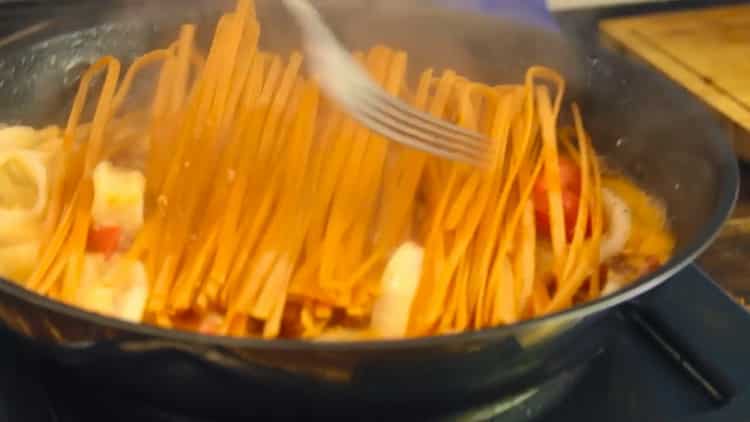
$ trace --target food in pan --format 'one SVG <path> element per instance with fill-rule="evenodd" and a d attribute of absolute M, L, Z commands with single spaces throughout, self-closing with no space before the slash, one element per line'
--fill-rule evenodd
<path fill-rule="evenodd" d="M 236 9 L 220 18 L 210 48 L 203 53 L 194 42 L 196 27 L 185 24 L 174 43 L 140 57 L 125 71 L 114 57 L 103 57 L 84 74 L 65 128 L 3 127 L 0 133 L 0 274 L 42 295 L 106 316 L 215 335 L 331 340 L 411 337 L 451 333 L 513 323 L 558 311 L 614 291 L 666 262 L 675 246 L 662 205 L 597 157 L 578 106 L 563 104 L 565 80 L 551 68 L 531 67 L 524 81 L 494 86 L 471 80 L 450 70 L 423 70 L 415 87 L 407 84 L 407 53 L 381 45 L 353 55 L 387 91 L 434 115 L 488 135 L 494 145 L 488 168 L 473 168 L 402 147 L 363 128 L 322 95 L 315 81 L 302 73 L 303 56 L 297 52 L 284 56 L 259 48 L 260 29 L 251 0 L 240 0 Z M 156 74 L 147 101 L 133 101 L 130 87 L 147 79 L 146 74 Z M 89 120 L 83 111 L 93 104 L 95 111 Z M 91 82 L 98 77 L 103 81 L 98 91 Z"/>

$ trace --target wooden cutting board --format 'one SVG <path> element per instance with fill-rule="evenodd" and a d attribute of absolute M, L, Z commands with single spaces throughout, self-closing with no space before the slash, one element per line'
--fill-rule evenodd
<path fill-rule="evenodd" d="M 750 159 L 750 5 L 715 7 L 603 20 L 599 26 L 604 35 L 617 46 L 643 59 L 708 103 L 725 118 L 737 151 L 742 158 Z"/>

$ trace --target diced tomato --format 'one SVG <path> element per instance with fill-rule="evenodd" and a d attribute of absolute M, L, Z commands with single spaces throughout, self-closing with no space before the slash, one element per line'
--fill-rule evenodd
<path fill-rule="evenodd" d="M 563 213 L 564 216 L 566 236 L 570 240 L 573 235 L 577 218 L 580 199 L 581 179 L 581 173 L 579 168 L 571 159 L 561 156 L 559 160 Z M 543 176 L 540 176 L 535 183 L 532 199 L 534 203 L 537 225 L 541 233 L 550 234 L 550 228 L 549 203 L 547 196 L 547 187 Z"/>
<path fill-rule="evenodd" d="M 122 233 L 120 226 L 102 226 L 100 227 L 92 227 L 89 232 L 87 244 L 87 249 L 92 252 L 101 253 L 108 257 L 117 251 Z"/>
<path fill-rule="evenodd" d="M 646 258 L 646 263 L 647 265 L 644 273 L 646 274 L 657 271 L 662 264 L 658 258 L 653 256 L 650 256 Z"/>

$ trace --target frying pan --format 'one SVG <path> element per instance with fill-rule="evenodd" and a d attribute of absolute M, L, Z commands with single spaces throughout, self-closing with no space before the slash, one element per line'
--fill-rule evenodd
<path fill-rule="evenodd" d="M 484 16 L 426 6 L 419 2 L 378 0 L 374 1 L 318 1 L 318 7 L 345 44 L 356 49 L 382 42 L 408 50 L 412 69 L 451 67 L 473 78 L 492 83 L 520 81 L 527 66 L 538 64 L 554 67 L 567 75 L 570 99 L 579 101 L 596 147 L 608 162 L 626 172 L 650 193 L 664 200 L 677 240 L 676 254 L 664 267 L 615 294 L 544 318 L 476 332 L 401 341 L 329 344 L 287 340 L 270 341 L 213 337 L 128 323 L 91 314 L 31 293 L 8 281 L 0 281 L 0 320 L 33 351 L 84 377 L 113 384 L 156 400 L 192 409 L 246 408 L 249 401 L 257 403 L 282 397 L 321 403 L 332 400 L 354 403 L 413 403 L 422 400 L 465 400 L 485 394 L 513 394 L 577 367 L 600 351 L 607 341 L 607 332 L 599 325 L 604 312 L 657 286 L 685 267 L 709 244 L 733 208 L 738 188 L 738 167 L 729 143 L 707 109 L 672 83 L 637 64 L 594 46 L 572 43 L 555 30 L 514 19 Z M 200 24 L 206 41 L 220 11 L 232 6 L 230 1 L 191 2 L 164 0 L 155 2 L 98 3 L 95 8 L 57 18 L 0 43 L 0 121 L 39 124 L 62 121 L 75 91 L 75 80 L 85 66 L 103 54 L 111 54 L 127 61 L 174 38 L 179 24 L 188 21 Z M 299 37 L 289 16 L 273 1 L 258 1 L 265 46 L 282 52 L 299 46 Z"/>

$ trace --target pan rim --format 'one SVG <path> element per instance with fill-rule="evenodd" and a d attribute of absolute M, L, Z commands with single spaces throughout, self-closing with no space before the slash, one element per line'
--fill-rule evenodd
<path fill-rule="evenodd" d="M 6 279 L 0 278 L 0 292 L 37 307 L 104 328 L 119 330 L 130 335 L 201 345 L 250 350 L 293 352 L 297 351 L 330 353 L 357 351 L 361 352 L 390 351 L 454 346 L 458 343 L 473 343 L 503 339 L 548 323 L 583 319 L 635 298 L 667 281 L 692 263 L 703 252 L 707 249 L 719 234 L 723 224 L 735 208 L 739 193 L 739 165 L 728 141 L 712 131 L 708 133 L 711 142 L 717 143 L 718 161 L 721 165 L 718 178 L 721 188 L 717 193 L 717 206 L 704 227 L 695 236 L 696 241 L 674 256 L 656 272 L 640 278 L 616 293 L 579 305 L 538 318 L 522 321 L 514 324 L 452 334 L 447 334 L 405 339 L 328 342 L 293 339 L 276 339 L 270 340 L 246 337 L 214 336 L 138 323 L 134 323 L 93 313 L 40 295 Z M 39 25 L 34 31 L 26 28 L 0 40 L 0 48 L 35 39 L 47 40 L 66 34 L 52 24 Z M 480 18 L 493 21 L 498 19 L 464 11 L 451 10 L 452 14 L 464 15 L 475 19 Z M 91 339 L 95 343 L 101 341 L 117 341 L 121 338 Z M 45 30 L 53 33 L 45 37 Z"/>

